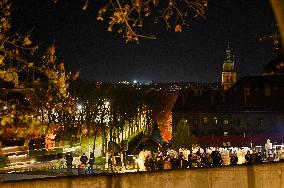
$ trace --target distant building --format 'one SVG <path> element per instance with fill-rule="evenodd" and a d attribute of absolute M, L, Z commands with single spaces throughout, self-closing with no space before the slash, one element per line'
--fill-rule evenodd
<path fill-rule="evenodd" d="M 236 78 L 236 73 L 234 70 L 234 64 L 230 59 L 230 52 L 227 48 L 227 59 L 224 64 L 222 75 L 222 83 L 223 89 L 206 89 L 198 93 L 191 89 L 179 91 L 179 95 L 172 112 L 173 134 L 179 125 L 186 122 L 190 133 L 198 137 L 201 144 L 208 145 L 213 145 L 214 141 L 216 145 L 242 145 L 254 142 L 253 144 L 260 144 L 265 142 L 266 136 L 249 136 L 252 135 L 274 135 L 272 140 L 280 142 L 284 142 L 284 112 L 284 60 L 283 55 L 278 57 L 266 65 L 262 75 L 242 77 L 238 82 L 234 83 Z M 215 142 L 219 139 L 219 143 Z"/>

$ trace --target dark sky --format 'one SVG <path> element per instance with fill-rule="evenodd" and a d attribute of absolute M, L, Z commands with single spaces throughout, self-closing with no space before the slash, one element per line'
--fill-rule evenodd
<path fill-rule="evenodd" d="M 152 80 L 159 82 L 186 81 L 215 82 L 220 81 L 221 70 L 227 44 L 229 40 L 234 54 L 238 73 L 238 77 L 257 74 L 261 72 L 262 66 L 274 57 L 272 41 L 259 42 L 259 37 L 268 34 L 273 34 L 276 28 L 273 14 L 268 0 L 209 0 L 208 8 L 206 12 L 206 19 L 192 19 L 190 26 L 181 33 L 175 33 L 171 31 L 166 31 L 165 26 L 161 24 L 149 24 L 144 33 L 157 34 L 158 40 L 142 40 L 140 44 L 126 44 L 122 37 L 114 33 L 107 32 L 105 25 L 96 21 L 96 14 L 97 4 L 92 0 L 88 11 L 81 11 L 83 0 L 62 0 L 54 5 L 52 0 L 15 0 L 14 24 L 18 31 L 24 31 L 33 27 L 33 39 L 43 47 L 55 40 L 59 50 L 60 57 L 62 57 L 68 70 L 75 71 L 80 71 L 81 78 L 107 81 L 132 80 L 136 79 L 145 81 Z"/>

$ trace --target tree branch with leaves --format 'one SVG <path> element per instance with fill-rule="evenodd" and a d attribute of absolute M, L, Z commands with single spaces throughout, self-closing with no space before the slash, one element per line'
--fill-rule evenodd
<path fill-rule="evenodd" d="M 152 22 L 157 23 L 159 22 L 165 24 L 167 30 L 172 29 L 176 32 L 182 32 L 183 27 L 187 27 L 190 25 L 189 23 L 192 18 L 200 17 L 205 18 L 205 10 L 207 6 L 208 0 L 164 0 L 166 1 L 158 0 L 107 0 L 102 6 L 101 2 L 97 3 L 101 7 L 97 14 L 97 20 L 107 23 L 107 31 L 112 32 L 116 32 L 122 35 L 126 42 L 135 42 L 139 43 L 139 39 L 156 39 L 156 34 L 143 34 L 143 27 L 148 23 Z M 87 10 L 90 4 L 95 2 L 90 2 L 89 0 L 85 0 L 82 10 Z M 60 0 L 56 0 L 53 2 L 57 2 Z"/>

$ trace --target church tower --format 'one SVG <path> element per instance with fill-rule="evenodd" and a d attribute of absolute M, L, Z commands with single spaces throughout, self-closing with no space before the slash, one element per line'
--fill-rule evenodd
<path fill-rule="evenodd" d="M 224 90 L 226 90 L 230 88 L 236 81 L 237 77 L 234 62 L 234 60 L 231 54 L 231 50 L 228 42 L 228 46 L 226 50 L 226 58 L 223 64 L 222 79 L 222 85 Z"/>

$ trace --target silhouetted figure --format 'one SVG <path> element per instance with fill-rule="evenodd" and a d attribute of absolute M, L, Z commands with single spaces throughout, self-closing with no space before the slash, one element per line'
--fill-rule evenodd
<path fill-rule="evenodd" d="M 262 159 L 263 157 L 260 151 L 257 153 L 256 159 L 256 163 L 262 163 Z"/>
<path fill-rule="evenodd" d="M 178 169 L 179 167 L 179 162 L 177 158 L 176 157 L 172 157 L 170 161 L 172 168 L 173 169 Z"/>
<path fill-rule="evenodd" d="M 90 158 L 88 164 L 89 164 L 88 169 L 89 174 L 90 174 L 94 173 L 93 166 L 95 162 L 95 160 L 94 153 L 90 153 Z"/>
<path fill-rule="evenodd" d="M 85 165 L 87 165 L 88 159 L 88 158 L 85 154 L 84 152 L 80 158 L 81 163 Z"/>
<path fill-rule="evenodd" d="M 212 151 L 211 156 L 213 164 L 213 166 L 218 166 L 222 165 L 223 161 L 221 157 L 221 153 L 220 155 L 219 151 Z"/>
<path fill-rule="evenodd" d="M 210 154 L 207 153 L 203 155 L 205 156 L 202 157 L 202 162 L 206 168 L 207 167 L 212 166 L 212 164 L 213 162 L 211 157 Z"/>
<path fill-rule="evenodd" d="M 156 166 L 158 171 L 164 170 L 164 161 L 162 157 L 158 157 L 156 162 Z"/>
<path fill-rule="evenodd" d="M 190 153 L 189 152 L 188 159 L 188 164 L 189 168 L 192 168 L 193 166 L 192 154 Z"/>
<path fill-rule="evenodd" d="M 68 152 L 65 159 L 66 159 L 67 169 L 67 174 L 72 174 L 72 167 L 73 157 L 71 153 L 69 152 Z"/>
<path fill-rule="evenodd" d="M 152 169 L 151 170 L 152 163 L 151 165 L 152 161 L 149 155 L 146 157 L 146 159 L 144 165 L 147 171 L 151 171 Z"/>
<path fill-rule="evenodd" d="M 238 159 L 237 155 L 234 153 L 235 154 L 231 154 L 230 159 L 230 165 L 237 165 Z"/>
<path fill-rule="evenodd" d="M 246 156 L 245 154 L 245 158 L 246 162 L 244 163 L 248 164 L 251 164 L 252 163 L 251 160 L 251 155 L 249 150 L 248 149 Z"/>
<path fill-rule="evenodd" d="M 179 168 L 187 168 L 188 164 L 188 163 L 183 153 L 181 151 L 178 159 L 179 163 Z"/>

